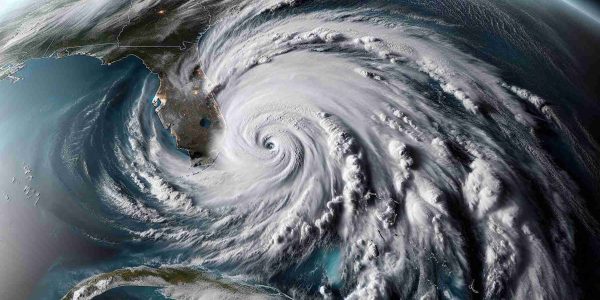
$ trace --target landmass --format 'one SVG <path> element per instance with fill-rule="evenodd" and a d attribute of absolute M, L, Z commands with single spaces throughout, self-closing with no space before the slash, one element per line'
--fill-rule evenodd
<path fill-rule="evenodd" d="M 0 79 L 18 80 L 15 74 L 29 58 L 62 57 L 70 55 L 88 55 L 101 59 L 103 63 L 110 64 L 132 55 L 141 59 L 148 69 L 159 76 L 160 84 L 154 103 L 161 122 L 174 136 L 179 148 L 187 150 L 194 165 L 209 164 L 214 157 L 209 148 L 217 132 L 225 126 L 214 97 L 218 89 L 205 90 L 203 82 L 207 80 L 201 66 L 196 63 L 197 43 L 203 32 L 216 22 L 216 17 L 226 8 L 217 1 L 203 1 L 195 2 L 177 0 L 154 2 L 139 0 L 116 3 L 103 3 L 104 9 L 86 7 L 85 1 L 62 0 L 45 2 L 37 9 L 25 9 L 23 14 L 15 13 L 14 17 L 0 21 Z"/>
<path fill-rule="evenodd" d="M 166 267 L 154 268 L 144 266 L 140 267 L 119 269 L 114 271 L 93 276 L 74 286 L 61 300 L 76 300 L 91 299 L 108 291 L 119 287 L 130 286 L 171 288 L 172 292 L 166 289 L 165 293 L 192 293 L 194 297 L 205 296 L 209 298 L 216 296 L 220 298 L 233 299 L 270 299 L 281 298 L 283 294 L 272 290 L 265 290 L 260 288 L 233 282 L 202 271 L 186 267 Z"/>

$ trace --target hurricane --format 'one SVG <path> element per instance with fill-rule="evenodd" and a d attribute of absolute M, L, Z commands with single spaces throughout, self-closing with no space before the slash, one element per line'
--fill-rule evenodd
<path fill-rule="evenodd" d="M 108 67 L 124 69 L 107 76 L 82 97 L 55 107 L 51 118 L 55 131 L 46 137 L 49 161 L 47 169 L 74 198 L 55 214 L 76 226 L 79 233 L 96 243 L 125 250 L 115 258 L 94 263 L 96 269 L 71 278 L 78 284 L 67 295 L 72 299 L 90 299 L 118 286 L 159 286 L 164 297 L 178 299 L 223 298 L 368 299 L 560 299 L 583 297 L 596 274 L 580 262 L 588 255 L 582 249 L 597 242 L 598 229 L 595 213 L 588 208 L 597 189 L 599 148 L 592 135 L 571 111 L 586 106 L 597 108 L 578 82 L 581 68 L 568 44 L 550 24 L 532 18 L 517 2 L 445 1 L 364 1 L 251 1 L 232 4 L 220 2 L 210 25 L 198 33 L 197 41 L 174 63 L 164 66 L 160 82 L 131 56 Z M 206 150 L 200 163 L 181 144 L 184 138 L 164 113 L 175 100 L 179 106 L 209 105 L 216 113 L 200 117 L 199 128 L 207 131 Z M 159 272 L 163 269 L 204 273 L 210 280 L 185 284 Z M 132 282 L 123 275 L 100 280 L 108 273 L 119 268 L 142 271 Z M 65 271 L 61 267 L 46 277 L 47 286 L 60 281 Z M 177 91 L 178 99 L 160 94 L 165 85 Z M 183 112 L 177 117 L 192 120 L 197 116 Z M 40 198 L 34 189 L 26 194 Z M 141 0 L 137 5 L 154 6 Z"/>

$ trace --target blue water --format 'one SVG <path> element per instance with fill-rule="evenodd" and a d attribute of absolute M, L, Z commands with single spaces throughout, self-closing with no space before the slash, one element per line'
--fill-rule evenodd
<path fill-rule="evenodd" d="M 0 157 L 2 168 L 0 174 L 1 210 L 0 259 L 4 267 L 3 276 L 12 276 L 1 280 L 0 295 L 2 299 L 31 297 L 35 299 L 56 299 L 62 297 L 76 283 L 94 274 L 130 265 L 137 265 L 153 256 L 150 246 L 142 242 L 131 242 L 129 234 L 117 221 L 121 217 L 100 201 L 94 187 L 99 179 L 96 173 L 106 169 L 122 181 L 124 191 L 135 191 L 126 187 L 129 183 L 110 160 L 114 160 L 112 147 L 126 136 L 123 123 L 131 108 L 139 100 L 148 102 L 147 121 L 156 126 L 157 120 L 150 103 L 158 87 L 158 78 L 146 69 L 139 59 L 131 57 L 109 66 L 103 65 L 94 58 L 78 56 L 58 60 L 52 59 L 31 60 L 17 75 L 24 79 L 15 83 L 0 80 Z M 166 131 L 161 133 L 165 143 L 173 143 Z M 128 224 L 142 228 L 145 224 Z"/>
<path fill-rule="evenodd" d="M 164 299 L 164 296 L 159 292 L 157 288 L 147 287 L 121 287 L 110 290 L 101 295 L 94 298 L 96 300 L 110 300 L 114 299 L 147 300 L 155 300 Z"/>
<path fill-rule="evenodd" d="M 0 176 L 0 240 L 0 259 L 3 270 L 0 280 L 0 299 L 60 299 L 79 282 L 95 275 L 123 268 L 143 265 L 152 267 L 189 263 L 197 254 L 192 247 L 177 247 L 165 239 L 140 238 L 139 233 L 166 228 L 176 232 L 203 226 L 196 217 L 174 214 L 147 189 L 152 183 L 146 181 L 136 182 L 127 167 L 144 170 L 158 177 L 167 176 L 154 166 L 158 164 L 150 154 L 150 140 L 166 155 L 191 168 L 187 154 L 177 148 L 173 137 L 162 126 L 152 104 L 159 82 L 157 76 L 149 72 L 138 58 L 130 57 L 108 66 L 91 57 L 77 56 L 60 59 L 39 59 L 29 61 L 17 75 L 23 79 L 15 83 L 0 80 L 0 129 L 4 134 L 0 138 L 0 159 L 3 167 Z M 109 184 L 129 201 L 140 201 L 144 207 L 155 210 L 165 221 L 150 222 L 132 217 L 108 198 L 113 197 L 100 188 Z M 125 287 L 109 291 L 101 299 L 160 299 L 164 298 L 155 288 Z M 141 142 L 132 142 L 131 137 L 138 134 Z M 136 128 L 131 127 L 131 119 L 136 120 Z M 140 154 L 145 161 L 140 163 Z"/>

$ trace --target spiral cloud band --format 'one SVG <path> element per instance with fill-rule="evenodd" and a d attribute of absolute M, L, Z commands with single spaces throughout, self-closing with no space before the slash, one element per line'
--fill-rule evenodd
<path fill-rule="evenodd" d="M 213 166 L 185 180 L 198 188 L 199 205 L 225 211 L 225 216 L 209 226 L 210 233 L 199 246 L 201 254 L 195 262 L 211 266 L 233 266 L 232 272 L 260 274 L 266 278 L 306 258 L 317 249 L 332 248 L 340 250 L 339 278 L 325 278 L 319 292 L 325 297 L 334 297 L 331 286 L 342 284 L 342 294 L 350 299 L 379 298 L 463 298 L 476 292 L 487 298 L 515 297 L 521 299 L 537 296 L 560 299 L 577 293 L 573 271 L 574 233 L 572 216 L 579 216 L 581 200 L 567 175 L 553 163 L 535 135 L 537 128 L 554 125 L 556 118 L 552 108 L 541 97 L 501 79 L 498 69 L 458 48 L 438 32 L 393 19 L 384 12 L 362 9 L 307 10 L 295 15 L 277 14 L 286 3 L 268 9 L 276 15 L 266 18 L 260 7 L 250 6 L 216 24 L 201 40 L 197 58 L 189 58 L 201 66 L 207 78 L 202 87 L 206 92 L 219 88 L 216 98 L 226 125 L 214 146 L 219 155 Z"/>

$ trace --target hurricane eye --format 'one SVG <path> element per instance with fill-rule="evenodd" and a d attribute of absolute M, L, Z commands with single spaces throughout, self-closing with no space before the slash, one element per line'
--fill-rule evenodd
<path fill-rule="evenodd" d="M 275 147 L 275 144 L 272 142 L 268 142 L 265 144 L 265 148 L 271 150 Z"/>

